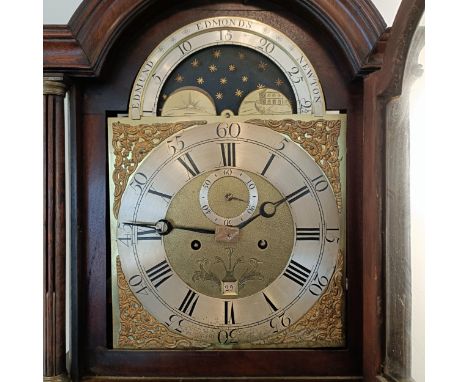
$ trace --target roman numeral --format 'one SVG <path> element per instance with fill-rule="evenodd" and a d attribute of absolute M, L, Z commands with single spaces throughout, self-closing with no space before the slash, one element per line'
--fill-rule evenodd
<path fill-rule="evenodd" d="M 191 290 L 189 290 L 185 296 L 179 308 L 179 312 L 180 311 L 191 316 L 193 312 L 199 297 L 199 295 Z"/>
<path fill-rule="evenodd" d="M 169 279 L 173 274 L 172 270 L 166 260 L 163 260 L 163 261 L 154 266 L 146 271 L 147 274 L 154 286 L 156 288 Z"/>
<path fill-rule="evenodd" d="M 234 308 L 233 303 L 232 301 L 224 301 L 225 322 L 226 325 L 231 324 L 235 324 Z"/>
<path fill-rule="evenodd" d="M 286 200 L 287 200 L 289 204 L 291 204 L 304 196 L 310 193 L 310 191 L 306 186 L 303 187 L 297 190 L 286 196 Z"/>
<path fill-rule="evenodd" d="M 236 167 L 236 157 L 235 148 L 236 144 L 234 143 L 220 143 L 221 151 L 222 156 L 223 166 Z"/>
<path fill-rule="evenodd" d="M 148 188 L 148 193 L 150 193 L 158 196 L 164 199 L 167 199 L 167 201 L 170 201 L 172 197 L 172 196 L 158 191 L 151 188 L 149 190 Z"/>
<path fill-rule="evenodd" d="M 189 153 L 186 153 L 185 156 L 188 163 L 185 161 L 180 157 L 177 159 L 193 177 L 199 174 L 200 172 L 190 155 Z"/>
<path fill-rule="evenodd" d="M 275 312 L 278 310 L 278 309 L 269 298 L 266 294 L 262 292 L 263 295 L 266 301 L 274 313 Z"/>
<path fill-rule="evenodd" d="M 273 155 L 272 153 L 264 168 L 260 174 L 264 176 L 265 174 L 268 170 L 272 162 L 275 157 L 274 153 Z"/>
<path fill-rule="evenodd" d="M 311 272 L 312 271 L 293 260 L 291 260 L 291 261 L 287 268 L 283 274 L 286 277 L 298 284 L 302 287 L 307 280 Z"/>
<path fill-rule="evenodd" d="M 161 237 L 157 232 L 155 228 L 143 228 L 139 227 L 137 231 L 137 241 L 146 240 L 161 240 Z"/>
<path fill-rule="evenodd" d="M 320 228 L 296 228 L 296 239 L 299 240 L 312 240 L 316 241 L 320 240 Z"/>

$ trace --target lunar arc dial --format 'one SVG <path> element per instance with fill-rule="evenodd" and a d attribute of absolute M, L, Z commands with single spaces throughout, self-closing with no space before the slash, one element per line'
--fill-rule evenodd
<path fill-rule="evenodd" d="M 285 34 L 268 25 L 252 19 L 236 17 L 215 17 L 196 21 L 176 31 L 161 42 L 150 54 L 140 69 L 133 86 L 129 104 L 129 116 L 133 119 L 139 119 L 143 116 L 158 115 L 158 102 L 162 96 L 161 91 L 168 78 L 182 61 L 194 53 L 207 47 L 238 46 L 252 49 L 260 53 L 273 62 L 285 75 L 294 92 L 294 97 L 293 101 L 296 105 L 297 113 L 304 114 L 324 115 L 326 111 L 325 100 L 318 76 L 312 64 L 305 53 Z"/>

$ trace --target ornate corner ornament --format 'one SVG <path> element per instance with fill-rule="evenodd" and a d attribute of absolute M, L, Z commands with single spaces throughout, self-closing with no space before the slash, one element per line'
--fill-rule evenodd
<path fill-rule="evenodd" d="M 341 131 L 341 120 L 332 120 L 318 119 L 310 121 L 306 121 L 291 119 L 276 120 L 268 119 L 251 119 L 244 122 L 266 127 L 283 134 L 287 135 L 309 153 L 329 179 L 334 192 L 339 212 L 341 213 L 342 209 L 342 201 L 340 177 L 340 160 L 338 139 Z"/>
<path fill-rule="evenodd" d="M 147 154 L 162 141 L 179 131 L 195 125 L 207 124 L 207 121 L 182 121 L 174 123 L 161 123 L 134 125 L 124 124 L 117 122 L 112 124 L 112 145 L 115 157 L 114 170 L 112 175 L 112 179 L 115 187 L 114 196 L 113 213 L 115 218 L 117 218 L 122 196 L 125 190 L 129 178 Z"/>
<path fill-rule="evenodd" d="M 344 314 L 345 310 L 344 281 L 345 254 L 340 250 L 337 260 L 336 268 L 328 288 L 313 307 L 295 324 L 275 335 L 249 344 L 249 348 L 339 347 L 345 346 Z M 120 326 L 117 345 L 121 348 L 146 349 L 185 349 L 189 348 L 202 349 L 212 345 L 184 337 L 171 331 L 147 312 L 132 293 L 121 268 L 120 261 L 117 256 L 116 264 Z M 112 179 L 115 187 L 113 209 L 113 214 L 117 218 L 122 196 L 130 177 L 147 154 L 162 141 L 177 132 L 192 126 L 209 123 L 205 120 L 200 121 L 183 121 L 170 123 L 152 123 L 135 125 L 116 122 L 112 123 L 112 146 L 115 157 Z M 246 123 L 267 127 L 288 136 L 306 150 L 321 168 L 328 178 L 333 189 L 340 214 L 343 206 L 340 176 L 340 159 L 339 140 L 342 124 L 342 119 L 318 119 L 309 121 L 290 119 L 275 120 L 271 119 L 248 119 Z"/>

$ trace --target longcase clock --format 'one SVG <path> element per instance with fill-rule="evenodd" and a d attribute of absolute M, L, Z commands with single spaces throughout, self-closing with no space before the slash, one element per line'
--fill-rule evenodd
<path fill-rule="evenodd" d="M 119 0 L 111 2 L 84 1 L 67 27 L 46 27 L 45 40 L 47 166 L 51 189 L 46 188 L 49 247 L 44 255 L 55 276 L 46 280 L 45 304 L 46 310 L 45 380 L 67 380 L 63 316 L 65 300 L 64 226 L 70 224 L 71 378 L 75 380 L 286 380 L 370 380 L 380 373 L 381 319 L 377 297 L 380 279 L 369 274 L 373 261 L 381 255 L 366 246 L 366 240 L 376 240 L 381 214 L 375 206 L 366 210 L 368 193 L 378 194 L 380 185 L 365 182 L 381 170 L 369 167 L 370 148 L 378 144 L 378 137 L 369 143 L 369 97 L 365 99 L 366 77 L 382 66 L 380 49 L 386 37 L 382 18 L 368 1 L 340 1 L 341 8 L 327 1 L 305 2 L 213 3 L 193 2 L 175 5 L 161 2 Z M 67 217 L 63 208 L 64 172 L 63 96 L 68 89 L 70 98 L 69 154 L 70 208 Z"/>

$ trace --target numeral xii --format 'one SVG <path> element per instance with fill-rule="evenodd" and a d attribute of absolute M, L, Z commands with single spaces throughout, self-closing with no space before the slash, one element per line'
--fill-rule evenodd
<path fill-rule="evenodd" d="M 236 167 L 236 143 L 220 143 L 221 154 L 222 156 L 223 166 L 234 167 Z"/>

